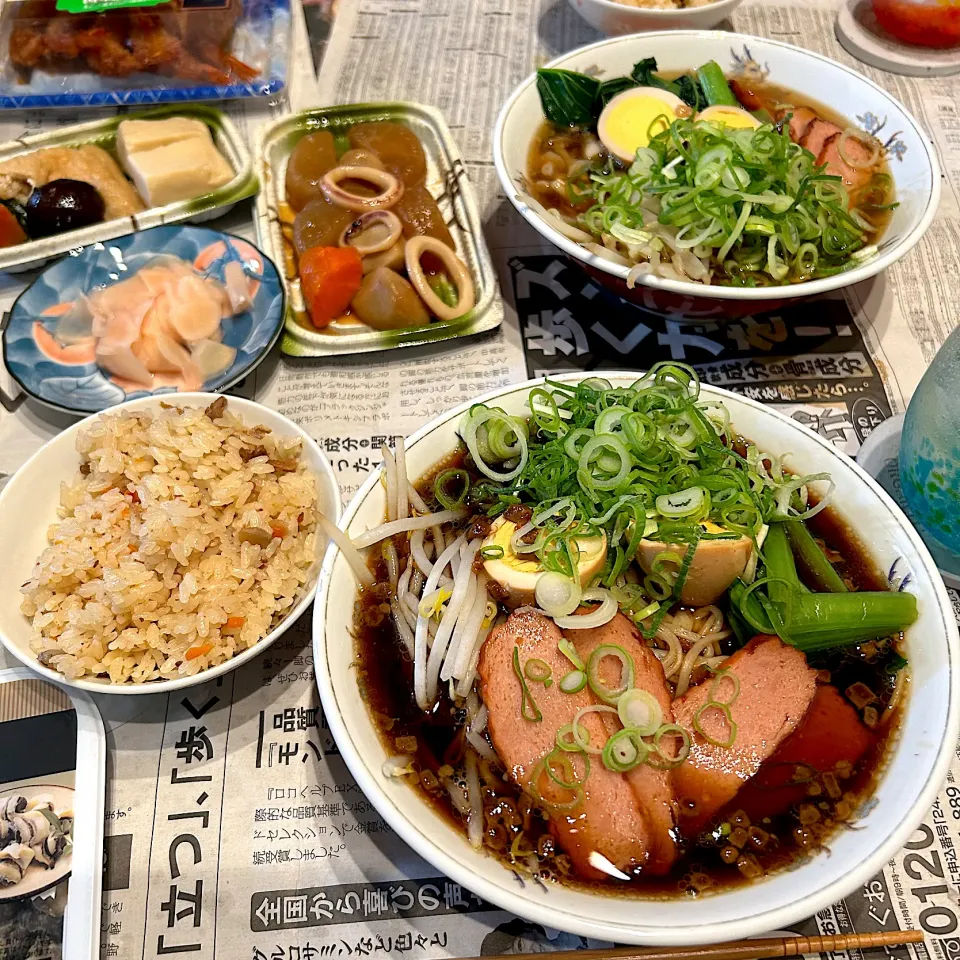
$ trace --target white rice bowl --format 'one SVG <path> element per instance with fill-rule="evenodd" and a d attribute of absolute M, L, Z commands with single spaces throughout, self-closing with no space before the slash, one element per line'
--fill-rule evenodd
<path fill-rule="evenodd" d="M 311 439 L 286 419 L 247 401 L 225 398 L 227 409 L 204 412 L 217 396 L 195 394 L 135 401 L 83 421 L 53 441 L 14 476 L 0 497 L 0 541 L 16 545 L 0 597 L 0 637 L 17 657 L 59 680 L 98 690 L 115 689 L 149 691 L 196 682 L 233 667 L 283 632 L 312 598 L 325 538 L 318 530 L 318 511 L 337 519 L 339 499 L 328 463 Z M 31 511 L 42 549 L 27 560 L 16 529 Z M 53 474 L 36 463 L 66 443 L 73 450 L 72 464 Z"/>

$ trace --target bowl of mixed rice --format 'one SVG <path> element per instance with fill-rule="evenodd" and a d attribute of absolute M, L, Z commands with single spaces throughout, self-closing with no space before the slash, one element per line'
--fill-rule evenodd
<path fill-rule="evenodd" d="M 592 27 L 608 35 L 615 36 L 650 30 L 688 29 L 711 29 L 729 17 L 742 0 L 569 0 L 570 4 Z"/>
<path fill-rule="evenodd" d="M 78 422 L 48 443 L 12 477 L 0 496 L 0 541 L 4 546 L 4 576 L 0 582 L 0 640 L 16 658 L 51 679 L 98 693 L 163 693 L 214 678 L 253 658 L 290 627 L 313 600 L 329 523 L 340 517 L 340 495 L 332 469 L 317 444 L 294 422 L 252 401 L 195 392 L 134 400 Z"/>

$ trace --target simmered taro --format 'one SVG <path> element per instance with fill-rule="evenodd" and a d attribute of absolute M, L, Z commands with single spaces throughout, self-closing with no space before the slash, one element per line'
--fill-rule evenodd
<path fill-rule="evenodd" d="M 385 330 L 425 325 L 429 322 L 429 315 L 412 285 L 397 273 L 386 267 L 379 267 L 364 278 L 359 291 L 353 299 L 352 305 L 355 312 L 361 320 L 376 329 Z"/>

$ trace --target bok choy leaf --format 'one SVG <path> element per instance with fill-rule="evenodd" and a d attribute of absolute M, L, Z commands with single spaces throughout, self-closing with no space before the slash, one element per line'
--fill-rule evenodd
<path fill-rule="evenodd" d="M 537 86 L 545 116 L 551 122 L 559 126 L 587 126 L 593 123 L 597 115 L 595 107 L 601 83 L 594 78 L 581 73 L 566 70 L 541 68 L 537 72 Z"/>

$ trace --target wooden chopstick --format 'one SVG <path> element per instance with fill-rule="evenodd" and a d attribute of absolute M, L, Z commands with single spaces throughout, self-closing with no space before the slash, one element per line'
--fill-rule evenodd
<path fill-rule="evenodd" d="M 764 958 L 787 957 L 917 943 L 924 942 L 924 933 L 916 930 L 805 937 L 786 937 L 737 941 L 704 946 L 651 948 L 640 947 L 597 950 L 579 950 L 572 952 L 550 952 L 537 954 L 537 960 L 679 960 L 760 960 Z M 488 957 L 470 960 L 514 960 L 507 956 Z"/>

